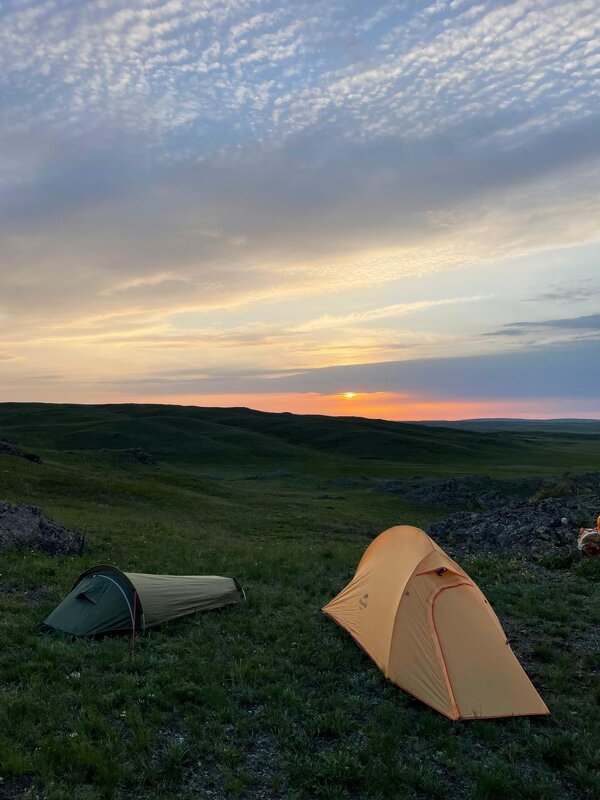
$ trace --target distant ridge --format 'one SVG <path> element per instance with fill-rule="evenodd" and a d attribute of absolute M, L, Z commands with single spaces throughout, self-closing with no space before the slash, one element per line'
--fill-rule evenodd
<path fill-rule="evenodd" d="M 93 405 L 26 403 L 0 403 L 0 435 L 29 447 L 81 451 L 118 450 L 140 446 L 162 457 L 233 463 L 240 460 L 266 461 L 303 459 L 315 451 L 358 459 L 371 459 L 415 461 L 452 456 L 460 460 L 475 452 L 504 454 L 507 442 L 474 432 L 445 429 L 426 431 L 418 424 L 362 418 L 263 412 L 243 407 L 228 408 L 130 403 Z"/>
<path fill-rule="evenodd" d="M 578 418 L 559 418 L 537 419 L 513 418 L 476 418 L 461 420 L 444 420 L 418 421 L 417 424 L 432 427 L 438 427 L 451 428 L 476 432 L 501 432 L 505 431 L 520 432 L 544 432 L 553 433 L 600 434 L 600 419 Z"/>
<path fill-rule="evenodd" d="M 486 466 L 526 471 L 541 459 L 544 468 L 561 467 L 597 468 L 600 439 L 600 420 L 474 420 L 411 423 L 362 418 L 261 412 L 246 408 L 224 408 L 152 404 L 91 404 L 0 403 L 0 437 L 45 454 L 54 451 L 86 453 L 95 458 L 124 458 L 126 451 L 140 448 L 160 462 L 178 462 L 216 469 L 227 466 L 236 469 L 252 465 L 271 470 L 274 464 L 288 470 L 321 468 L 324 460 L 342 471 L 353 462 L 384 475 L 390 466 L 405 469 L 453 464 L 459 473 Z"/>

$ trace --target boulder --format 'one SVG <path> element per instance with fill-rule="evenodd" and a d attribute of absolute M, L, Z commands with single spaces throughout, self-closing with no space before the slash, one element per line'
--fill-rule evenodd
<path fill-rule="evenodd" d="M 37 508 L 27 505 L 17 505 L 0 500 L 0 549 L 30 550 L 35 549 L 50 555 L 81 555 L 84 545 L 84 538 L 82 534 L 68 529 L 49 519 Z"/>

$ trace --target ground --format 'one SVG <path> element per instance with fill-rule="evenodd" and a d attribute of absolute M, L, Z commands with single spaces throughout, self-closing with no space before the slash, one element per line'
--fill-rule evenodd
<path fill-rule="evenodd" d="M 585 436 L 524 438 L 491 435 L 489 452 L 460 455 L 461 438 L 450 455 L 365 460 L 327 447 L 311 448 L 290 438 L 267 453 L 244 451 L 247 442 L 235 427 L 229 436 L 232 458 L 189 453 L 181 460 L 164 441 L 153 449 L 151 432 L 140 441 L 102 440 L 102 423 L 93 420 L 94 442 L 55 442 L 56 416 L 45 434 L 23 422 L 22 408 L 12 406 L 0 414 L 0 435 L 41 453 L 43 464 L 0 454 L 0 499 L 37 505 L 52 519 L 86 534 L 84 555 L 68 557 L 3 552 L 0 582 L 0 798 L 95 800 L 101 798 L 306 799 L 456 797 L 472 800 L 597 798 L 600 794 L 600 606 L 598 602 L 599 561 L 585 560 L 547 565 L 497 556 L 464 558 L 462 565 L 480 585 L 503 622 L 514 649 L 552 712 L 550 717 L 452 723 L 389 683 L 348 636 L 319 610 L 347 582 L 372 537 L 392 524 L 407 523 L 425 527 L 450 512 L 372 490 L 375 482 L 415 474 L 535 474 L 600 468 L 596 441 Z M 235 574 L 246 588 L 247 602 L 224 610 L 180 619 L 137 639 L 134 659 L 126 636 L 90 641 L 40 633 L 39 622 L 61 600 L 80 571 L 94 563 L 107 561 L 138 572 Z M 156 466 L 131 460 L 116 450 L 139 446 L 157 456 Z M 439 446 L 424 435 L 424 450 Z"/>

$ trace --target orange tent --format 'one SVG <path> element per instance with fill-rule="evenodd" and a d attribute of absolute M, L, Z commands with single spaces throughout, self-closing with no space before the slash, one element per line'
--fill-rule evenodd
<path fill-rule="evenodd" d="M 409 526 L 392 527 L 377 537 L 366 550 L 350 583 L 323 608 L 324 612 L 347 630 L 391 681 L 452 720 L 548 714 L 547 708 L 515 656 L 498 619 L 482 592 L 463 570 L 422 530 Z"/>

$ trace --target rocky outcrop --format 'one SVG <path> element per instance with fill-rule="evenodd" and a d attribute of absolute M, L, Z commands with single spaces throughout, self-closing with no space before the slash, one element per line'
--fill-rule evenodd
<path fill-rule="evenodd" d="M 42 463 L 42 460 L 39 455 L 31 452 L 24 451 L 19 448 L 13 443 L 7 440 L 0 439 L 0 455 L 8 455 L 22 458 L 35 463 Z"/>
<path fill-rule="evenodd" d="M 463 553 L 478 554 L 501 553 L 509 555 L 522 555 L 535 558 L 550 555 L 577 554 L 577 536 L 580 528 L 594 525 L 600 510 L 600 472 L 590 472 L 579 475 L 566 474 L 559 478 L 535 477 L 523 477 L 499 479 L 475 475 L 455 478 L 431 479 L 412 477 L 378 483 L 373 491 L 392 493 L 419 504 L 462 509 L 443 520 L 430 525 L 428 531 L 441 546 L 457 556 Z"/>
<path fill-rule="evenodd" d="M 415 477 L 386 481 L 375 485 L 374 491 L 396 494 L 419 503 L 447 507 L 457 506 L 473 510 L 494 508 L 510 501 L 521 499 L 555 497 L 600 493 L 600 472 L 590 472 L 581 475 L 565 476 L 561 478 L 529 477 L 508 478 L 498 479 L 476 475 L 453 478 L 435 479 L 427 479 Z"/>
<path fill-rule="evenodd" d="M 16 505 L 0 500 L 0 549 L 30 550 L 35 549 L 50 555 L 81 555 L 84 545 L 84 538 L 82 534 L 68 529 L 49 519 L 37 508 L 27 505 Z"/>
<path fill-rule="evenodd" d="M 297 476 L 293 473 L 282 470 L 278 470 L 276 471 L 264 472 L 252 474 L 245 477 L 245 480 L 257 480 L 270 479 L 289 478 L 293 478 Z"/>
<path fill-rule="evenodd" d="M 488 554 L 495 553 L 533 557 L 577 553 L 577 535 L 580 527 L 589 527 L 594 524 L 600 510 L 600 494 L 592 492 L 564 497 L 554 497 L 538 500 L 508 501 L 486 512 L 460 512 L 430 526 L 428 531 L 434 540 L 452 553 Z"/>
<path fill-rule="evenodd" d="M 151 466 L 156 466 L 156 457 L 139 447 L 124 450 L 124 455 L 127 460 Z"/>

